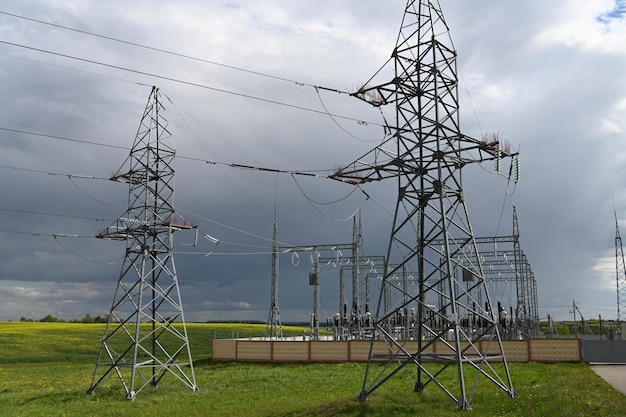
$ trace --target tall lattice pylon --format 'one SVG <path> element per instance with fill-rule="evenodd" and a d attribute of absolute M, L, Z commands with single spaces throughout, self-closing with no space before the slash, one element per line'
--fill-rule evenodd
<path fill-rule="evenodd" d="M 282 326 L 278 304 L 279 278 L 279 258 L 280 254 L 279 249 L 276 206 L 275 208 L 274 213 L 273 231 L 271 271 L 271 300 L 269 313 L 266 327 L 265 338 L 269 340 L 281 340 L 283 337 Z"/>
<path fill-rule="evenodd" d="M 159 89 L 153 87 L 128 159 L 112 179 L 129 185 L 128 211 L 97 236 L 101 238 L 126 241 L 126 251 L 92 381 L 87 393 L 92 394 L 96 388 L 112 377 L 119 378 L 128 399 L 132 400 L 147 385 L 156 386 L 166 374 L 173 375 L 193 390 L 197 388 L 172 249 L 174 231 L 194 227 L 176 214 L 174 208 L 174 163 L 175 153 Z"/>
<path fill-rule="evenodd" d="M 621 339 L 621 326 L 626 320 L 626 262 L 625 264 L 622 241 L 620 234 L 616 211 L 614 210 L 616 229 L 615 241 L 616 259 L 616 274 L 617 296 L 617 317 L 618 329 Z"/>
<path fill-rule="evenodd" d="M 375 79 L 386 72 L 384 67 L 354 95 L 383 110 L 385 105 L 392 105 L 396 124 L 388 127 L 389 135 L 381 145 L 334 174 L 333 178 L 354 184 L 394 178 L 397 183 L 398 195 L 386 260 L 386 270 L 382 281 L 368 363 L 359 399 L 364 400 L 392 377 L 401 372 L 410 376 L 414 391 L 420 392 L 430 385 L 439 386 L 457 405 L 458 409 L 468 410 L 480 376 L 494 383 L 511 397 L 515 396 L 498 328 L 498 322 L 486 285 L 465 203 L 461 181 L 461 170 L 467 164 L 511 155 L 510 151 L 495 141 L 488 142 L 476 140 L 462 134 L 459 127 L 456 55 L 439 1 L 408 0 L 398 38 L 390 61 L 393 65 L 394 76 L 381 83 Z M 416 311 L 410 338 L 399 339 L 396 323 L 411 310 Z M 412 273 L 419 278 L 415 286 L 404 286 L 394 276 Z M 444 375 L 453 371 L 453 384 Z M 383 368 L 373 362 L 387 362 Z"/>

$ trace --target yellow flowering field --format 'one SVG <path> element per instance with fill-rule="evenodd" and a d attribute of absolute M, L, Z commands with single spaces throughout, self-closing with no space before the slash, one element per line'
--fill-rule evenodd
<path fill-rule="evenodd" d="M 371 395 L 367 402 L 355 401 L 363 383 L 364 364 L 352 363 L 324 364 L 217 363 L 210 362 L 212 340 L 216 337 L 251 337 L 264 335 L 265 325 L 229 324 L 190 324 L 188 328 L 199 391 L 193 392 L 174 378 L 164 377 L 157 387 L 146 387 L 134 401 L 128 401 L 118 379 L 112 378 L 97 389 L 94 395 L 87 395 L 105 325 L 73 323 L 21 323 L 0 323 L 0 417 L 13 416 L 35 417 L 40 416 L 150 416 L 273 417 L 277 416 L 304 417 L 411 416 L 426 415 L 434 417 L 457 415 L 456 407 L 442 391 L 433 386 L 418 394 L 414 393 L 410 381 L 399 374 Z M 472 401 L 473 411 L 462 412 L 462 416 L 544 416 L 593 417 L 626 416 L 626 397 L 608 385 L 584 363 L 539 364 L 535 363 L 517 363 L 510 366 L 515 388 L 519 395 L 517 399 L 509 398 L 492 384 L 483 383 Z M 456 378 L 455 369 L 451 368 L 438 376 L 443 380 Z M 301 335 L 303 328 L 288 328 L 286 334 Z"/>

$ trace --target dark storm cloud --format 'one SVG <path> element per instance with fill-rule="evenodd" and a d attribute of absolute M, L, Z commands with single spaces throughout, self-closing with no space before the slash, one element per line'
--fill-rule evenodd
<path fill-rule="evenodd" d="M 523 249 L 531 262 L 539 288 L 540 313 L 566 317 L 573 298 L 589 315 L 614 316 L 614 273 L 611 269 L 614 227 L 612 195 L 619 215 L 626 212 L 626 193 L 620 180 L 626 168 L 622 139 L 626 117 L 626 84 L 619 74 L 625 63 L 622 3 L 574 1 L 479 2 L 441 2 L 459 55 L 461 118 L 464 133 L 477 138 L 486 132 L 498 131 L 522 152 L 522 178 L 516 187 L 494 174 L 491 164 L 466 170 L 465 194 L 476 235 L 486 236 L 511 233 L 511 204 L 517 205 Z M 0 45 L 0 93 L 3 98 L 0 127 L 130 148 L 151 86 L 157 83 L 167 98 L 165 106 L 179 156 L 291 170 L 328 170 L 352 161 L 378 144 L 383 135 L 379 112 L 348 96 L 187 59 L 0 14 L 0 40 L 109 64 L 104 66 L 4 44 Z M 3 11 L 310 84 L 351 91 L 369 79 L 391 55 L 405 2 L 287 2 L 283 1 L 211 3 L 190 0 L 158 5 L 148 1 L 3 2 Z M 175 233 L 176 262 L 187 319 L 266 319 L 269 308 L 272 223 L 276 204 L 282 245 L 350 243 L 352 228 L 349 216 L 361 207 L 366 254 L 381 255 L 388 244 L 395 189 L 387 184 L 371 184 L 362 191 L 329 180 L 236 169 L 178 157 L 175 205 L 205 233 L 220 239 L 218 246 L 205 239 L 193 248 L 193 232 Z M 68 318 L 107 313 L 124 252 L 124 243 L 84 238 L 53 238 L 59 233 L 93 236 L 125 211 L 128 190 L 121 184 L 49 174 L 82 174 L 105 178 L 116 172 L 128 154 L 122 149 L 0 131 L 0 165 L 32 171 L 0 168 L 2 201 L 0 214 L 0 292 L 12 301 L 0 307 L 0 320 L 54 314 Z M 307 320 L 313 302 L 307 279 L 310 254 L 300 252 L 301 264 L 292 267 L 290 254 L 280 255 L 280 303 L 282 320 Z M 329 316 L 336 308 L 338 270 L 324 266 L 322 308 Z M 345 119 L 191 86 L 175 79 L 349 117 Z M 92 219 L 31 214 L 27 211 L 82 216 Z M 166 77 L 162 78 L 116 69 L 111 65 Z"/>

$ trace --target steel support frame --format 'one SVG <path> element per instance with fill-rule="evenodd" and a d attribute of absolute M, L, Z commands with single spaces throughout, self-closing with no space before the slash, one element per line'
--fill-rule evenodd
<path fill-rule="evenodd" d="M 391 133 L 380 146 L 334 174 L 332 178 L 352 184 L 359 184 L 391 178 L 396 179 L 398 195 L 386 259 L 390 267 L 386 268 L 375 317 L 375 330 L 372 340 L 362 388 L 359 399 L 364 400 L 393 376 L 402 371 L 412 377 L 414 392 L 422 391 L 431 383 L 439 387 L 463 410 L 468 410 L 480 376 L 494 383 L 511 397 L 515 396 L 494 312 L 490 308 L 491 304 L 481 263 L 477 261 L 477 249 L 465 204 L 461 182 L 461 170 L 466 164 L 490 159 L 501 154 L 498 143 L 485 143 L 460 134 L 456 66 L 456 54 L 438 1 L 416 1 L 408 0 L 397 42 L 392 55 L 395 77 L 380 84 L 372 79 L 354 95 L 377 107 L 393 104 L 395 112 L 395 126 L 388 126 Z M 408 342 L 395 338 L 389 326 L 390 319 L 410 304 L 417 306 L 417 348 L 409 347 Z M 390 279 L 394 274 L 403 275 L 406 270 L 415 272 L 419 278 L 417 291 L 408 289 Z M 479 317 L 483 326 L 479 331 L 467 332 L 460 324 L 463 317 Z M 424 314 L 430 303 L 437 305 L 435 328 Z M 445 383 L 440 376 L 449 368 L 455 369 L 455 384 Z M 386 342 L 388 353 L 382 354 L 373 348 L 379 339 Z M 446 353 L 433 353 L 432 346 L 436 341 L 446 345 Z M 474 382 L 469 390 L 466 386 L 467 371 L 474 373 Z M 386 360 L 386 366 L 372 365 L 381 360 Z M 496 371 L 491 361 L 502 362 Z M 408 366 L 416 366 L 412 373 Z"/>
<path fill-rule="evenodd" d="M 129 203 L 127 212 L 96 237 L 126 241 L 125 255 L 106 326 L 88 394 L 93 394 L 96 388 L 112 377 L 117 376 L 129 400 L 134 400 L 137 394 L 147 386 L 156 386 L 166 374 L 172 375 L 196 392 L 197 387 L 172 249 L 174 232 L 195 227 L 174 212 L 174 163 L 175 152 L 164 111 L 160 91 L 153 87 L 128 159 L 112 179 L 129 185 Z"/>

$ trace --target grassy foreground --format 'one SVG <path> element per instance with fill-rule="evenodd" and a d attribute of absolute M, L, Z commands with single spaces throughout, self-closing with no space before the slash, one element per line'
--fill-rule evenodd
<path fill-rule="evenodd" d="M 0 323 L 0 416 L 153 416 L 157 415 L 186 416 L 342 416 L 456 416 L 455 405 L 440 390 L 431 385 L 421 394 L 412 393 L 411 384 L 405 377 L 397 376 L 371 395 L 366 403 L 355 401 L 362 384 L 364 364 L 272 364 L 214 363 L 210 362 L 212 338 L 234 335 L 241 337 L 263 334 L 265 326 L 245 325 L 192 324 L 188 327 L 195 363 L 196 379 L 201 391 L 193 393 L 175 379 L 166 376 L 157 389 L 145 388 L 134 401 L 126 401 L 119 380 L 113 379 L 90 396 L 84 394 L 90 383 L 104 324 L 40 323 Z M 510 365 L 514 385 L 521 398 L 511 399 L 486 380 L 482 380 L 472 402 L 473 410 L 460 414 L 470 416 L 626 416 L 626 397 L 616 391 L 595 374 L 586 364 L 541 364 L 532 363 Z M 293 334 L 301 334 L 302 329 L 293 328 Z"/>

